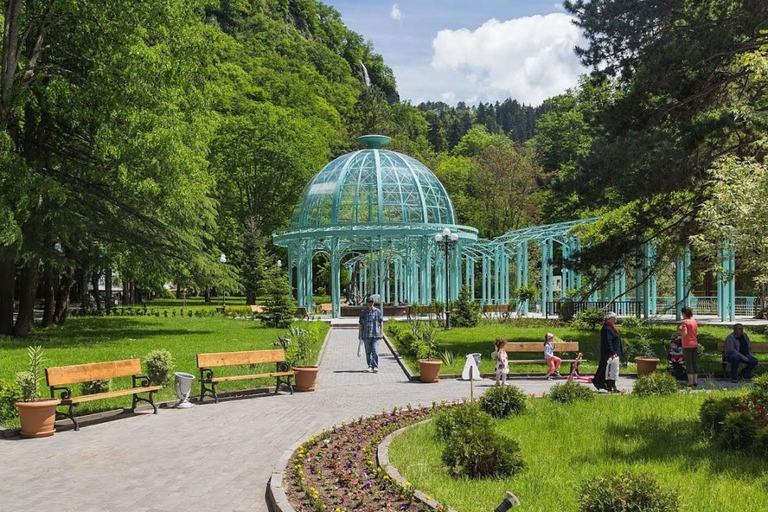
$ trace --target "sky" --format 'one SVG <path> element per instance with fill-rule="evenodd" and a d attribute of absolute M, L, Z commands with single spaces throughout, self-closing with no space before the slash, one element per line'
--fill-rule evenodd
<path fill-rule="evenodd" d="M 579 75 L 585 72 L 574 53 L 573 47 L 584 42 L 580 32 L 557 0 L 324 0 L 340 12 L 346 25 L 372 42 L 376 51 L 382 54 L 386 64 L 393 69 L 401 98 L 415 104 L 429 100 L 455 104 L 461 100 L 469 104 L 514 98 L 524 104 L 538 105 L 545 99 L 577 85 Z"/>

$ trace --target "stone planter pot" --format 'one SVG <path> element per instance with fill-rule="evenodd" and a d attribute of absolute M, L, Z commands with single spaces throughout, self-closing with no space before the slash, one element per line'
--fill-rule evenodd
<path fill-rule="evenodd" d="M 422 359 L 418 360 L 420 377 L 421 382 L 429 383 L 438 382 L 439 380 L 439 373 L 442 361 L 436 360 L 431 360 Z"/>
<path fill-rule="evenodd" d="M 635 361 L 637 365 L 637 375 L 646 375 L 654 372 L 658 363 L 660 362 L 660 358 L 650 357 L 636 357 Z"/>
<path fill-rule="evenodd" d="M 294 390 L 305 392 L 310 391 L 315 391 L 316 387 L 316 381 L 319 368 L 318 366 L 302 366 L 300 367 L 293 367 L 295 374 L 295 383 Z"/>
<path fill-rule="evenodd" d="M 15 405 L 19 411 L 21 426 L 21 436 L 24 438 L 31 438 L 48 437 L 54 435 L 55 431 L 54 427 L 56 407 L 60 404 L 60 400 L 56 399 L 44 399 L 35 401 L 23 402 L 16 402 Z"/>

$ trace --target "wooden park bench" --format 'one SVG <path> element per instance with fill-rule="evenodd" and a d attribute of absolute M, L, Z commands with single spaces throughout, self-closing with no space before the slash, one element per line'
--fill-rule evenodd
<path fill-rule="evenodd" d="M 304 320 L 311 320 L 312 316 L 306 307 L 297 307 L 295 311 L 294 316 L 302 318 Z"/>
<path fill-rule="evenodd" d="M 482 309 L 482 313 L 484 318 L 488 319 L 493 318 L 499 318 L 508 316 L 513 312 L 508 304 L 485 304 Z"/>
<path fill-rule="evenodd" d="M 762 343 L 750 342 L 750 354 L 768 353 L 768 343 Z M 728 376 L 727 367 L 730 363 L 730 361 L 726 360 L 724 352 L 725 344 L 724 342 L 718 342 L 718 349 L 722 355 L 722 368 L 724 376 Z M 764 364 L 768 364 L 768 361 L 758 361 L 758 365 Z"/>
<path fill-rule="evenodd" d="M 250 307 L 252 314 L 260 314 L 264 312 L 264 307 L 261 305 L 250 305 Z"/>
<path fill-rule="evenodd" d="M 153 408 L 156 415 L 158 411 L 153 401 L 153 393 L 160 390 L 163 386 L 150 386 L 148 376 L 141 374 L 141 363 L 139 359 L 131 359 L 129 360 L 113 361 L 58 367 L 48 367 L 45 371 L 47 384 L 50 388 L 51 397 L 56 399 L 56 393 L 60 391 L 61 406 L 69 406 L 69 411 L 67 415 L 72 421 L 74 425 L 74 430 L 79 430 L 79 425 L 73 413 L 76 406 L 80 403 L 122 396 L 133 395 L 131 410 L 134 411 L 138 401 L 148 402 Z M 128 376 L 132 377 L 132 387 L 125 389 L 87 395 L 72 396 L 71 384 L 82 383 Z M 148 398 L 141 398 L 138 393 L 149 393 Z"/>
<path fill-rule="evenodd" d="M 508 359 L 509 364 L 531 364 L 535 363 L 546 364 L 546 360 L 543 357 L 543 342 L 508 342 L 505 348 L 508 354 L 513 353 L 537 353 L 542 355 L 542 359 L 522 359 L 518 360 Z M 553 343 L 553 349 L 555 353 L 579 353 L 579 346 L 578 342 L 560 342 L 558 343 Z M 575 362 L 575 359 L 563 359 L 562 362 L 567 363 Z M 581 362 L 586 361 L 582 358 Z"/>
<path fill-rule="evenodd" d="M 322 303 L 321 305 L 320 303 L 320 308 L 321 314 L 332 314 L 332 304 L 330 303 Z"/>
<path fill-rule="evenodd" d="M 221 382 L 276 377 L 275 395 L 279 391 L 281 383 L 287 384 L 292 395 L 294 390 L 290 379 L 294 377 L 294 372 L 287 363 L 284 350 L 279 349 L 271 350 L 245 351 L 216 353 L 207 353 L 197 354 L 197 366 L 200 370 L 201 388 L 200 401 L 202 402 L 206 394 L 210 394 L 218 404 L 218 396 L 216 392 L 216 385 Z M 214 375 L 214 368 L 244 365 L 264 364 L 262 363 L 276 363 L 276 371 L 265 373 L 216 377 Z"/>

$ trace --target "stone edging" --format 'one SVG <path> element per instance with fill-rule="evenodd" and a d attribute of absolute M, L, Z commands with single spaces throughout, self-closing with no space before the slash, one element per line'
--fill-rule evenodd
<path fill-rule="evenodd" d="M 426 423 L 433 420 L 431 418 L 426 420 L 404 427 L 390 434 L 384 438 L 377 448 L 377 458 L 379 466 L 383 468 L 391 479 L 397 482 L 403 486 L 407 481 L 391 463 L 388 454 L 390 445 L 394 438 L 404 433 L 409 429 Z M 428 499 L 426 494 L 422 491 L 414 489 L 414 497 L 434 510 L 438 510 L 440 504 L 432 498 Z M 446 512 L 456 512 L 454 509 L 446 508 Z"/>
<path fill-rule="evenodd" d="M 294 452 L 300 448 L 308 438 L 296 442 L 284 451 L 273 470 L 267 485 L 267 491 L 266 495 L 268 508 L 271 512 L 296 512 L 290 503 L 283 487 L 284 483 L 285 470 L 288 463 Z"/>
<path fill-rule="evenodd" d="M 384 333 L 383 338 L 385 342 L 403 371 L 408 379 L 412 381 L 416 381 L 419 380 L 419 376 L 413 374 L 407 364 L 400 355 L 394 345 Z"/>

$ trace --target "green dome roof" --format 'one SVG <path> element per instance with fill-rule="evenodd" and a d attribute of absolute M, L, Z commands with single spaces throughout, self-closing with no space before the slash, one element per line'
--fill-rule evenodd
<path fill-rule="evenodd" d="M 455 225 L 455 212 L 445 189 L 435 175 L 424 165 L 411 157 L 389 150 L 376 149 L 390 140 L 385 136 L 367 135 L 357 140 L 370 148 L 342 155 L 325 166 L 307 185 L 294 211 L 292 227 L 308 227 L 365 224 L 432 224 Z"/>

